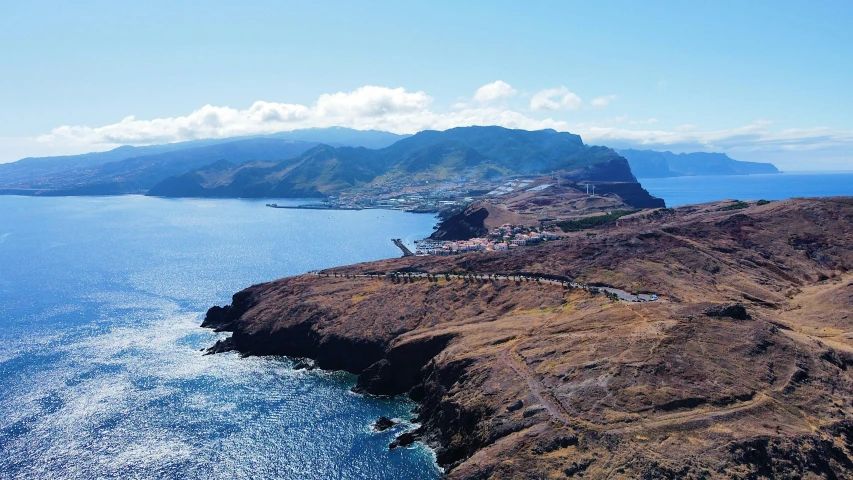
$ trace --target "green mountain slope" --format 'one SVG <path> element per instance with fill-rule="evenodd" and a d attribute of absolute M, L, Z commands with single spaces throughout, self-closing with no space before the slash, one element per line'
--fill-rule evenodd
<path fill-rule="evenodd" d="M 320 145 L 296 157 L 272 166 L 256 164 L 234 166 L 223 170 L 221 165 L 212 165 L 168 179 L 150 189 L 149 196 L 317 197 L 334 194 L 347 189 L 381 181 L 402 181 L 441 180 L 458 178 L 481 179 L 523 174 L 546 174 L 556 170 L 570 174 L 581 180 L 628 182 L 636 182 L 626 161 L 610 148 L 585 146 L 578 135 L 547 130 L 535 131 L 513 130 L 497 127 L 462 127 L 444 131 L 425 131 L 399 141 L 388 147 L 376 150 Z"/>
<path fill-rule="evenodd" d="M 170 177 L 223 160 L 237 164 L 253 161 L 280 161 L 304 152 L 322 142 L 335 146 L 363 146 L 373 148 L 387 147 L 406 136 L 380 131 L 362 131 L 338 127 L 283 132 L 269 135 L 236 138 L 204 140 L 142 147 L 123 146 L 110 151 L 60 157 L 29 158 L 0 166 L 0 193 L 12 193 L 52 195 L 70 195 L 143 193 L 156 184 Z"/>

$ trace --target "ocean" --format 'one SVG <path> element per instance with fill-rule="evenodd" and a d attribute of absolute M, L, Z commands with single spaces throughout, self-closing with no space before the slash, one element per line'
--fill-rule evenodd
<path fill-rule="evenodd" d="M 430 450 L 421 445 L 389 452 L 387 445 L 404 426 L 376 434 L 368 426 L 381 415 L 408 420 L 413 404 L 404 398 L 381 399 L 352 394 L 355 376 L 339 372 L 294 370 L 287 358 L 241 358 L 234 353 L 203 356 L 201 350 L 224 336 L 198 327 L 209 306 L 229 303 L 232 294 L 252 284 L 322 268 L 401 255 L 389 239 L 402 237 L 408 244 L 431 233 L 435 217 L 392 211 L 329 211 L 266 208 L 263 201 L 233 200 L 171 200 L 137 196 L 45 198 L 0 196 L 0 479 L 56 478 L 261 479 L 432 479 L 441 475 Z"/>
<path fill-rule="evenodd" d="M 653 195 L 664 199 L 668 207 L 707 202 L 724 199 L 751 200 L 781 200 L 790 198 L 803 197 L 853 196 L 853 172 L 791 172 L 792 173 L 730 176 L 705 176 L 658 178 L 639 178 L 640 183 Z"/>
<path fill-rule="evenodd" d="M 408 244 L 431 233 L 435 217 L 385 210 L 335 211 L 266 208 L 264 204 L 275 200 L 172 200 L 136 196 L 47 198 L 0 196 L 0 479 L 48 478 L 271 479 L 434 479 L 442 474 L 429 450 L 422 445 L 391 451 L 386 446 L 405 425 L 378 434 L 368 428 L 379 415 L 407 419 L 414 404 L 404 398 L 380 399 L 350 393 L 356 377 L 340 372 L 294 370 L 287 358 L 241 358 L 234 353 L 206 356 L 200 351 L 224 336 L 198 327 L 208 306 L 229 303 L 232 294 L 251 284 L 332 266 L 399 256 L 390 238 L 401 238 Z M 723 199 L 781 199 L 803 196 L 853 195 L 853 173 L 830 173 L 640 179 L 643 186 L 672 206 Z M 303 202 L 278 199 L 283 205 Z"/>

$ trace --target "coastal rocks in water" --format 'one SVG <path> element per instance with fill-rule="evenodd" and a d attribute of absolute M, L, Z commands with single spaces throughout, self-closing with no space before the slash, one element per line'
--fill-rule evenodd
<path fill-rule="evenodd" d="M 402 433 L 396 437 L 394 441 L 389 444 L 389 449 L 402 448 L 408 447 L 414 443 L 423 439 L 424 433 L 423 426 L 416 429 Z"/>
<path fill-rule="evenodd" d="M 250 290 L 246 289 L 236 293 L 232 297 L 232 304 L 224 306 L 214 306 L 207 310 L 204 320 L 201 325 L 202 328 L 210 328 L 217 332 L 226 331 L 230 332 L 234 330 L 234 323 L 248 310 L 255 305 L 257 300 Z"/>
<path fill-rule="evenodd" d="M 399 423 L 385 416 L 380 416 L 371 426 L 373 430 L 377 432 L 381 432 L 393 427 Z"/>
<path fill-rule="evenodd" d="M 223 331 L 222 328 L 228 325 L 229 321 L 228 314 L 231 309 L 231 305 L 227 305 L 223 307 L 217 306 L 210 307 L 207 312 L 201 327 L 206 328 L 211 328 L 217 331 Z"/>
<path fill-rule="evenodd" d="M 222 353 L 233 351 L 235 350 L 234 342 L 232 337 L 227 338 L 218 340 L 214 345 L 205 350 L 205 355 L 208 355 Z"/>
<path fill-rule="evenodd" d="M 727 305 L 715 305 L 705 310 L 704 314 L 711 317 L 730 318 L 740 320 L 748 320 L 752 318 L 748 313 L 744 305 L 740 304 L 731 304 Z"/>
<path fill-rule="evenodd" d="M 316 368 L 314 362 L 309 359 L 301 358 L 296 360 L 293 366 L 293 370 L 312 370 Z"/>

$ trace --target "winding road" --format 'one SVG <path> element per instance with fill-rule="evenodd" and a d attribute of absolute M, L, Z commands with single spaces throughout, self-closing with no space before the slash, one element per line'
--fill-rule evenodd
<path fill-rule="evenodd" d="M 322 277 L 345 278 L 367 278 L 376 279 L 399 278 L 427 278 L 431 277 L 438 278 L 466 280 L 523 282 L 534 282 L 541 284 L 560 286 L 564 288 L 578 288 L 593 292 L 605 292 L 613 295 L 620 300 L 628 302 L 651 302 L 659 300 L 658 296 L 654 294 L 633 294 L 617 288 L 596 286 L 543 277 L 513 274 L 454 274 L 450 273 L 432 274 L 417 272 L 397 272 L 382 274 L 342 274 L 334 273 L 330 274 L 322 271 L 313 271 L 309 274 Z"/>

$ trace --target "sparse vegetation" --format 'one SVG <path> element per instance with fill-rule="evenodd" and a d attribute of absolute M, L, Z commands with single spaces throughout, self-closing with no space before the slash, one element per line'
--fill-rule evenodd
<path fill-rule="evenodd" d="M 671 208 L 661 208 L 653 211 L 649 214 L 649 216 L 654 217 L 666 215 L 670 215 L 676 213 L 675 209 Z"/>
<path fill-rule="evenodd" d="M 809 476 L 820 458 L 845 459 L 849 422 L 851 360 L 840 353 L 849 343 L 853 260 L 852 203 L 845 199 L 773 201 L 774 210 L 750 209 L 750 217 L 684 212 L 614 229 L 584 231 L 554 243 L 501 256 L 395 258 L 337 269 L 339 277 L 373 273 L 379 281 L 327 281 L 327 277 L 297 276 L 251 287 L 229 313 L 250 354 L 267 345 L 280 349 L 261 353 L 317 352 L 318 365 L 360 372 L 358 385 L 365 394 L 394 395 L 417 389 L 425 395 L 420 414 L 427 426 L 454 411 L 453 421 L 434 427 L 460 455 L 451 474 L 515 462 L 503 477 L 535 471 L 545 478 L 566 478 L 567 463 L 611 455 L 616 438 L 620 454 L 640 461 L 623 465 L 625 478 L 711 478 L 695 467 L 672 474 L 642 461 L 692 462 L 728 472 L 754 471 L 769 462 L 779 466 L 805 465 L 791 475 Z M 562 437 L 576 435 L 562 426 L 586 423 L 592 417 L 613 434 L 580 436 L 583 451 Z M 648 290 L 667 294 L 664 302 L 625 302 L 628 292 L 649 294 Z M 594 461 L 583 478 L 605 478 L 615 465 Z M 397 285 L 387 272 L 410 272 L 415 284 Z M 589 380 L 587 394 L 553 385 Z M 440 279 L 451 274 L 451 284 L 420 282 L 419 271 Z M 602 403 L 596 380 L 606 375 L 608 400 Z M 496 276 L 501 280 L 483 285 L 462 280 Z M 572 279 L 577 285 L 570 291 L 550 282 Z M 303 339 L 300 344 L 267 340 L 284 336 Z M 725 436 L 726 448 L 707 448 Z M 659 442 L 661 431 L 673 436 L 671 441 Z M 626 248 L 635 239 L 644 240 L 638 248 Z M 516 435 L 533 427 L 538 435 Z M 835 473 L 847 474 L 850 468 L 841 465 Z M 837 458 L 825 452 L 839 446 Z M 500 421 L 504 431 L 489 430 Z M 737 203 L 721 202 L 711 210 Z M 492 451 L 496 441 L 506 450 Z M 207 314 L 214 321 L 222 310 Z"/>
<path fill-rule="evenodd" d="M 634 213 L 636 211 L 630 210 L 615 210 L 603 215 L 582 218 L 575 220 L 566 220 L 555 224 L 565 232 L 574 232 L 606 225 L 614 223 L 621 217 Z"/>
<path fill-rule="evenodd" d="M 768 204 L 772 202 L 764 199 L 761 199 L 757 201 L 756 205 L 759 206 L 767 205 Z"/>
<path fill-rule="evenodd" d="M 717 210 L 719 211 L 730 211 L 742 209 L 749 207 L 749 203 L 736 200 L 731 204 L 726 206 Z"/>

